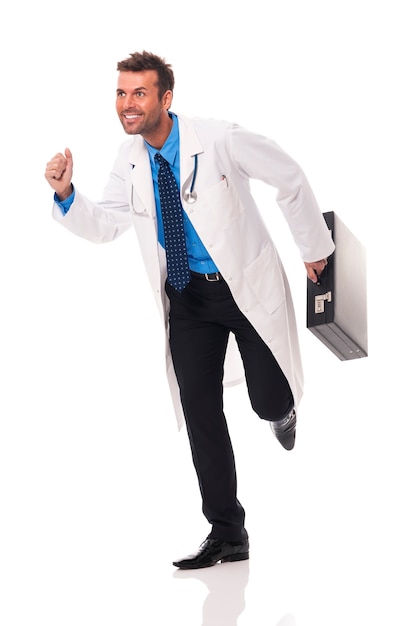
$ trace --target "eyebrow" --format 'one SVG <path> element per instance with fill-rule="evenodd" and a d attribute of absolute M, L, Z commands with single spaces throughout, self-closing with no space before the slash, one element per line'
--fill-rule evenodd
<path fill-rule="evenodd" d="M 147 91 L 148 89 L 148 88 L 141 86 L 139 86 L 134 88 L 133 87 L 133 91 Z M 117 88 L 116 91 L 117 92 L 125 92 L 125 90 L 121 88 Z"/>

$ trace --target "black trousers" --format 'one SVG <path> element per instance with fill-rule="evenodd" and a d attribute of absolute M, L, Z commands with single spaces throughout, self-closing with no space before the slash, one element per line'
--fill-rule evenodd
<path fill-rule="evenodd" d="M 292 393 L 286 378 L 270 350 L 237 306 L 225 280 L 210 282 L 203 277 L 194 275 L 182 294 L 166 283 L 166 292 L 170 300 L 170 346 L 181 397 L 192 455 L 202 497 L 203 512 L 212 527 L 211 537 L 228 541 L 239 541 L 247 536 L 244 526 L 245 512 L 237 497 L 237 484 L 234 454 L 223 409 L 223 368 L 229 333 L 234 333 L 243 362 L 249 396 L 253 410 L 264 420 L 274 421 L 286 416 L 294 404 Z"/>

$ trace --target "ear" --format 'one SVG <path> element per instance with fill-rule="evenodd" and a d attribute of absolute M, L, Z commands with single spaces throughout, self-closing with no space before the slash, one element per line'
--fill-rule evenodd
<path fill-rule="evenodd" d="M 167 90 L 164 94 L 162 98 L 162 103 L 165 109 L 168 110 L 169 110 L 170 107 L 172 102 L 173 97 L 173 93 L 171 90 Z"/>

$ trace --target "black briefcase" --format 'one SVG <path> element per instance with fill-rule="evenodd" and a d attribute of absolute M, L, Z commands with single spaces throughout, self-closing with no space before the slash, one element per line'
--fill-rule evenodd
<path fill-rule="evenodd" d="M 341 360 L 350 360 L 368 356 L 367 333 L 367 292 L 366 269 L 366 250 L 333 211 L 323 214 L 335 244 L 335 251 L 328 259 L 328 264 L 316 284 L 307 278 L 307 328 L 328 348 Z"/>

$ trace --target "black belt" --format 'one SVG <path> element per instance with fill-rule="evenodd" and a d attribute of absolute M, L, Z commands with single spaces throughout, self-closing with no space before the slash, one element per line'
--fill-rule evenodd
<path fill-rule="evenodd" d="M 211 282 L 217 282 L 221 280 L 223 280 L 223 278 L 219 272 L 211 273 L 200 273 L 190 270 L 190 272 L 191 276 L 197 278 L 205 280 Z"/>

